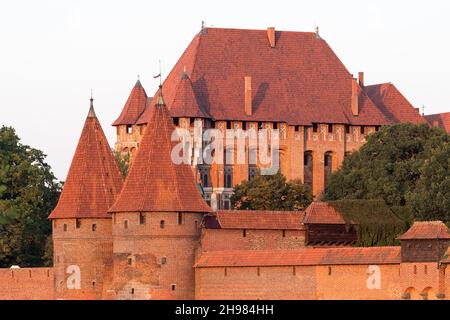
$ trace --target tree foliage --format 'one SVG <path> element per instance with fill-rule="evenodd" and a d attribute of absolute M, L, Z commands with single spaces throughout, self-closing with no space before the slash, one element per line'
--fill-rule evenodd
<path fill-rule="evenodd" d="M 390 206 L 410 206 L 418 220 L 431 219 L 442 219 L 447 222 L 450 218 L 449 185 L 450 174 L 449 167 L 449 136 L 441 129 L 431 128 L 426 125 L 398 124 L 384 127 L 380 131 L 369 136 L 366 144 L 346 158 L 341 168 L 331 176 L 324 192 L 324 200 L 357 199 L 382 199 Z"/>
<path fill-rule="evenodd" d="M 124 154 L 113 150 L 113 154 L 119 169 L 124 179 L 127 176 L 130 164 L 130 153 L 128 153 Z"/>
<path fill-rule="evenodd" d="M 269 175 L 265 176 L 258 174 L 250 181 L 245 181 L 235 187 L 233 196 L 231 198 L 232 204 L 235 209 L 244 210 L 268 210 L 295 211 L 304 210 L 312 202 L 313 198 L 309 189 L 298 180 L 291 181 L 287 182 L 285 177 L 280 172 L 275 175 Z"/>
<path fill-rule="evenodd" d="M 0 267 L 8 267 L 15 264 L 22 266 L 37 266 L 49 264 L 51 260 L 51 256 L 46 255 L 46 244 L 51 233 L 51 225 L 47 218 L 49 214 L 56 204 L 59 197 L 61 186 L 56 180 L 49 165 L 44 161 L 46 156 L 43 152 L 20 143 L 20 139 L 13 128 L 2 126 L 0 130 Z"/>

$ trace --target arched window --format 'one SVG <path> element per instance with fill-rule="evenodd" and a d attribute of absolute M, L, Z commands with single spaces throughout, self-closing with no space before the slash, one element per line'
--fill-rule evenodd
<path fill-rule="evenodd" d="M 313 155 L 312 151 L 306 151 L 304 154 L 304 184 L 307 185 L 312 191 L 313 183 Z"/>

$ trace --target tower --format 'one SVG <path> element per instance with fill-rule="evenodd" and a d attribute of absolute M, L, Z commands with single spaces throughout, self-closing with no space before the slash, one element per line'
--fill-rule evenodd
<path fill-rule="evenodd" d="M 115 151 L 124 154 L 134 155 L 135 151 L 137 151 L 142 132 L 141 133 L 142 127 L 137 127 L 136 122 L 144 111 L 147 105 L 148 97 L 139 79 L 137 81 L 130 94 L 120 115 L 113 124 L 116 128 L 117 139 L 115 145 Z"/>
<path fill-rule="evenodd" d="M 135 157 L 122 191 L 109 211 L 113 216 L 113 236 L 114 282 L 109 292 L 117 299 L 193 299 L 195 290 L 194 271 L 195 251 L 199 243 L 200 227 L 203 215 L 211 211 L 200 194 L 195 183 L 192 171 L 188 164 L 175 164 L 171 155 L 176 143 L 170 140 L 175 129 L 163 98 L 161 86 L 152 115 L 141 141 L 139 150 Z"/>
<path fill-rule="evenodd" d="M 105 284 L 111 276 L 112 266 L 112 241 L 111 218 L 107 211 L 120 191 L 123 183 L 122 177 L 116 164 L 104 133 L 94 111 L 92 97 L 90 107 L 60 198 L 56 207 L 49 217 L 52 221 L 53 232 L 54 260 L 55 294 L 57 299 L 101 299 Z"/>

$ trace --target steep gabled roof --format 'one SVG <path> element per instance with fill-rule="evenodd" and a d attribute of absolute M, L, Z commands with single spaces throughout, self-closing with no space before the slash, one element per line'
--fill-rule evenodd
<path fill-rule="evenodd" d="M 406 122 L 415 124 L 426 123 L 426 121 L 414 107 L 401 93 L 393 84 L 389 83 L 379 84 L 364 87 L 364 90 L 369 97 L 374 103 L 392 123 Z"/>
<path fill-rule="evenodd" d="M 368 247 L 364 248 L 306 248 L 291 250 L 241 250 L 215 251 L 203 252 L 194 267 L 246 267 L 269 266 L 308 266 L 331 265 L 362 265 L 377 264 L 381 265 L 390 264 L 399 264 L 401 261 L 401 247 Z"/>
<path fill-rule="evenodd" d="M 358 125 L 383 125 L 389 122 L 367 96 L 363 90 L 359 90 L 360 116 L 353 116 L 351 108 L 352 86 L 353 77 L 324 40 L 309 32 L 297 32 L 277 31 L 275 48 L 270 47 L 266 30 L 256 30 L 205 28 L 194 38 L 164 82 L 167 99 L 171 104 L 174 100 L 183 70 L 187 70 L 198 105 L 215 120 L 268 121 L 286 122 L 290 124 L 309 125 L 314 122 L 319 123 L 342 123 Z M 252 78 L 253 113 L 250 117 L 245 113 L 244 102 L 244 79 L 247 75 Z M 137 122 L 142 125 L 150 120 L 151 113 L 146 111 Z M 182 115 L 187 117 L 194 116 L 189 108 Z M 167 107 L 172 111 L 172 104 Z"/>
<path fill-rule="evenodd" d="M 172 142 L 171 138 L 175 128 L 163 99 L 161 89 L 157 97 L 152 117 L 142 138 L 139 149 L 136 155 L 127 177 L 122 191 L 109 212 L 206 212 L 211 212 L 196 186 L 191 168 L 188 164 L 176 164 L 172 161 L 171 154 L 173 149 L 177 142 Z"/>
<path fill-rule="evenodd" d="M 450 112 L 446 113 L 445 113 L 430 115 L 425 116 L 426 119 L 432 127 L 436 125 L 440 127 L 450 134 Z"/>
<path fill-rule="evenodd" d="M 91 107 L 83 128 L 60 198 L 56 207 L 49 217 L 50 219 L 67 218 L 110 218 L 106 211 L 111 206 L 122 187 L 123 180 L 103 131 L 94 111 L 91 98 Z"/>
<path fill-rule="evenodd" d="M 118 119 L 112 124 L 113 126 L 124 125 L 131 125 L 135 124 L 138 119 L 142 114 L 145 110 L 147 103 L 148 98 L 146 93 L 140 81 L 138 80 L 132 90 Z"/>
<path fill-rule="evenodd" d="M 244 210 L 240 211 L 236 210 L 225 210 L 223 211 L 219 211 L 212 215 L 205 216 L 204 220 L 205 228 L 222 229 L 233 229 L 264 230 L 300 230 L 304 229 L 303 222 L 304 216 L 304 212 L 268 211 L 256 211 Z"/>
<path fill-rule="evenodd" d="M 443 222 L 439 221 L 434 221 L 430 222 L 415 222 L 411 228 L 405 233 L 396 239 L 403 240 L 428 239 L 428 240 L 435 239 L 450 239 L 450 235 L 447 227 Z"/>
<path fill-rule="evenodd" d="M 305 210 L 305 217 L 303 221 L 304 224 L 347 224 L 342 216 L 334 207 L 327 203 L 323 202 L 314 202 Z"/>

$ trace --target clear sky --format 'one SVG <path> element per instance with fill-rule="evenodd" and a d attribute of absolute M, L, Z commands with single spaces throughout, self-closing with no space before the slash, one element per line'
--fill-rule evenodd
<path fill-rule="evenodd" d="M 64 180 L 88 111 L 91 87 L 94 91 L 96 112 L 111 145 L 115 142 L 115 130 L 110 125 L 119 114 L 139 74 L 148 94 L 152 96 L 158 84 L 152 77 L 158 70 L 158 60 L 162 59 L 163 75 L 168 73 L 193 37 L 200 29 L 202 19 L 206 21 L 206 26 L 263 29 L 273 25 L 277 30 L 311 31 L 319 24 L 321 34 L 352 73 L 366 72 L 366 83 L 393 82 L 416 107 L 426 106 L 426 114 L 450 111 L 448 95 L 450 91 L 448 77 L 450 73 L 450 1 L 439 0 L 417 1 L 363 1 L 359 0 L 301 1 L 267 0 L 251 1 L 195 1 L 141 1 L 137 0 L 117 1 L 68 1 L 62 0 L 4 1 L 0 3 L 0 125 L 14 126 L 24 143 L 43 150 L 58 179 Z"/>

